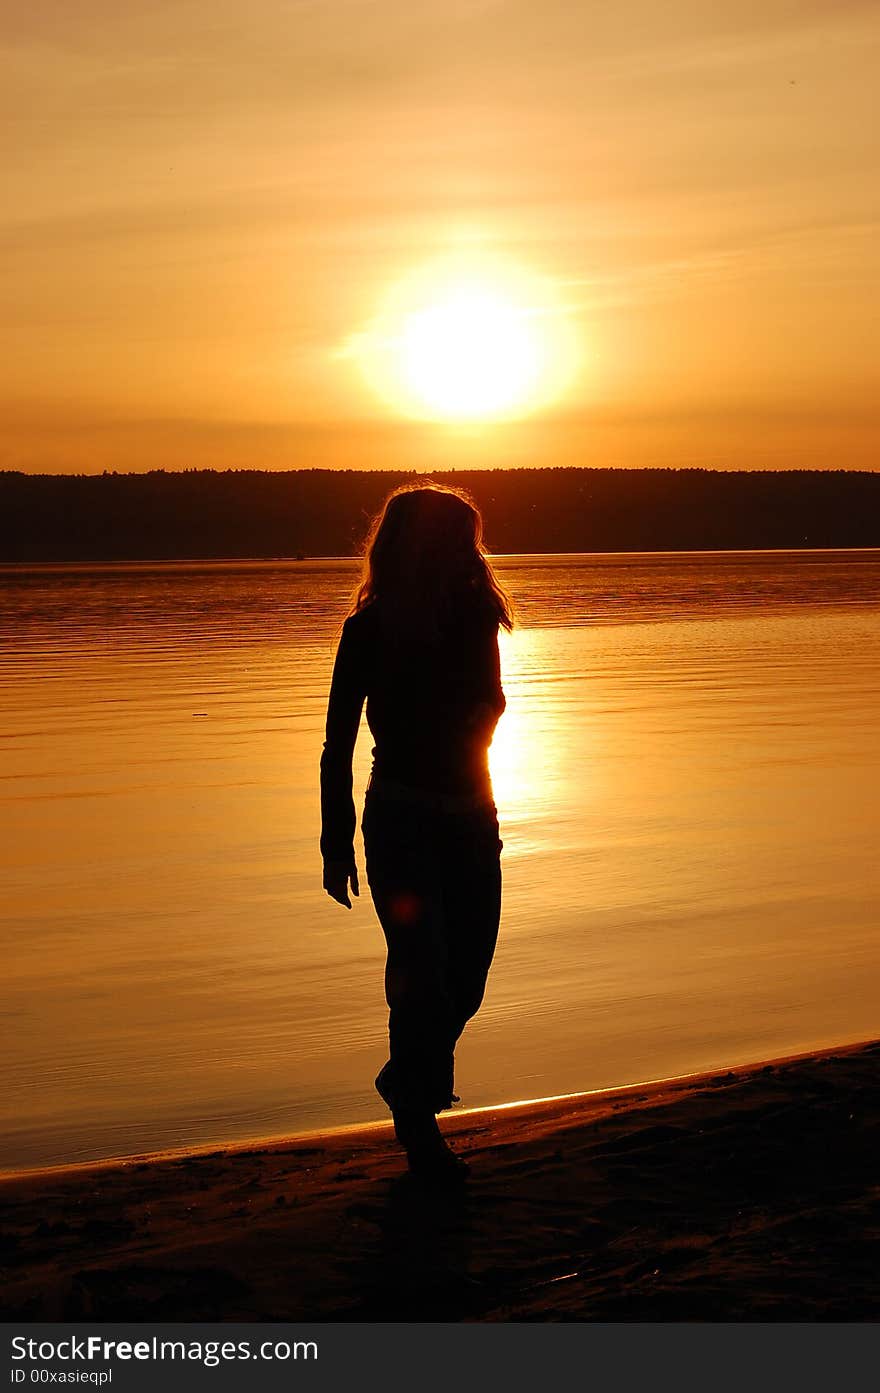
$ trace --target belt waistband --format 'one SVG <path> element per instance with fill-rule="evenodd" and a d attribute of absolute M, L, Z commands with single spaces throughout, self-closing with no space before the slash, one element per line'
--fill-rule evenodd
<path fill-rule="evenodd" d="M 491 789 L 479 790 L 473 793 L 461 794 L 422 789 L 372 775 L 365 791 L 382 798 L 449 812 L 467 811 L 485 807 L 495 808 L 494 795 Z"/>

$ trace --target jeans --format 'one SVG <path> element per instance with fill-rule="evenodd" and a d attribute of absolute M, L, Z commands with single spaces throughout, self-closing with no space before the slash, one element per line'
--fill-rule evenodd
<path fill-rule="evenodd" d="M 362 822 L 368 885 L 387 944 L 385 991 L 389 1012 L 390 1060 L 384 1071 L 394 1112 L 436 1112 L 450 1105 L 453 1096 L 454 1048 L 465 1026 L 481 1005 L 497 939 L 501 908 L 501 847 L 497 810 L 493 800 L 465 811 L 389 799 L 370 785 L 366 793 Z"/>

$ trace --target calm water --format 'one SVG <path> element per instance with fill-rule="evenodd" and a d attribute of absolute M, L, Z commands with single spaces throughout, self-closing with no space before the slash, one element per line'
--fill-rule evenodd
<path fill-rule="evenodd" d="M 1 1165 L 19 1167 L 300 1130 L 383 1115 L 370 1083 L 384 1056 L 383 943 L 366 887 L 350 913 L 323 894 L 318 846 L 318 762 L 335 635 L 356 571 L 351 561 L 0 569 L 0 854 L 2 858 L 3 1046 L 0 1056 Z M 502 933 L 485 1005 L 460 1046 L 459 1089 L 467 1106 L 599 1088 L 880 1035 L 877 822 L 880 767 L 880 552 L 501 557 L 497 566 L 518 607 L 519 627 L 501 642 L 507 705 L 491 754 L 505 850 Z M 368 774 L 369 737 L 363 725 L 354 770 L 359 807 Z"/>

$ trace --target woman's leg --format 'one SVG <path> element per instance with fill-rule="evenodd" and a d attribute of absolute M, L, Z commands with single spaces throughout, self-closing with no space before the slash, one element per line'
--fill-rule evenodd
<path fill-rule="evenodd" d="M 455 1045 L 466 1024 L 476 1013 L 482 1002 L 498 936 L 502 900 L 501 847 L 496 809 L 490 806 L 455 821 L 447 842 L 443 894 L 444 921 L 447 927 L 447 992 L 450 1004 L 449 1078 L 445 1106 L 451 1101 L 453 1082 L 451 1064 Z"/>
<path fill-rule="evenodd" d="M 408 1151 L 411 1166 L 425 1158 L 432 1169 L 439 1150 L 445 1148 L 434 1114 L 452 1103 L 455 1045 L 465 1025 L 481 1004 L 496 943 L 501 909 L 501 871 L 497 813 L 493 807 L 465 815 L 434 815 L 399 804 L 383 804 L 368 798 L 363 821 L 368 883 L 387 946 L 385 985 L 389 1011 L 390 1060 L 376 1082 L 392 1109 L 398 1138 Z"/>
<path fill-rule="evenodd" d="M 451 1092 L 452 1051 L 456 1032 L 457 1005 L 450 992 L 449 929 L 444 903 L 445 876 L 443 828 L 425 810 L 374 800 L 365 807 L 363 827 L 369 889 L 386 941 L 385 993 L 389 1008 L 390 1062 L 382 1074 L 382 1090 L 396 1111 L 433 1115 Z"/>
<path fill-rule="evenodd" d="M 454 1030 L 455 1010 L 449 991 L 448 954 L 446 929 L 440 897 L 415 888 L 411 885 L 392 890 L 370 886 L 373 899 L 386 939 L 385 993 L 389 1009 L 390 1089 L 394 1100 L 412 1109 L 436 1110 L 436 1096 L 442 1095 L 451 1073 L 450 1040 Z"/>

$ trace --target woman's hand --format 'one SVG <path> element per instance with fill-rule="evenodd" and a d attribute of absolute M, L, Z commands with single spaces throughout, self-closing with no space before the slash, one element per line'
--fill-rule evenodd
<path fill-rule="evenodd" d="M 358 872 L 355 862 L 346 860 L 342 861 L 328 860 L 324 862 L 323 887 L 332 898 L 341 904 L 350 909 L 352 906 L 348 891 L 348 883 L 351 879 L 351 891 L 355 896 L 359 896 Z"/>

